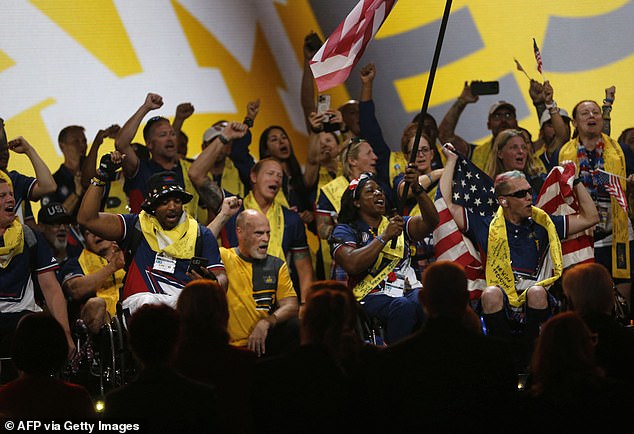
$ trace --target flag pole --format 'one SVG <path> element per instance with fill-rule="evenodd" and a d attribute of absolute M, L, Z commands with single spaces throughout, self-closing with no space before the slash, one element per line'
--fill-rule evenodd
<path fill-rule="evenodd" d="M 422 133 L 424 118 L 427 113 L 430 97 L 437 68 L 443 41 L 450 12 L 452 0 L 447 0 L 444 11 L 441 23 L 433 59 L 427 83 L 426 91 L 419 117 L 416 133 L 412 150 L 410 156 L 409 163 L 415 162 L 417 156 L 419 143 Z M 398 200 L 398 213 L 402 214 L 409 189 L 409 184 L 405 183 L 403 191 L 402 199 Z M 429 144 L 433 147 L 436 144 Z"/>

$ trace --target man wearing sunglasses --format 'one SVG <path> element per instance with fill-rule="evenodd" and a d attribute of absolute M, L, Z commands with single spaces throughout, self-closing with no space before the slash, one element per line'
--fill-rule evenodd
<path fill-rule="evenodd" d="M 523 173 L 516 170 L 500 174 L 495 178 L 494 192 L 499 208 L 494 216 L 482 216 L 454 203 L 452 199 L 452 183 L 457 157 L 451 144 L 443 148 L 447 161 L 439 186 L 448 208 L 459 229 L 465 233 L 477 245 L 486 268 L 486 287 L 482 290 L 480 305 L 488 334 L 510 339 L 515 336 L 523 338 L 512 342 L 519 342 L 518 368 L 523 369 L 530 353 L 532 343 L 539 333 L 539 327 L 550 315 L 554 300 L 547 290 L 561 275 L 563 270 L 560 240 L 594 226 L 598 221 L 598 213 L 588 192 L 578 181 L 574 182 L 573 190 L 579 206 L 579 213 L 563 216 L 549 215 L 533 205 L 531 187 Z"/>

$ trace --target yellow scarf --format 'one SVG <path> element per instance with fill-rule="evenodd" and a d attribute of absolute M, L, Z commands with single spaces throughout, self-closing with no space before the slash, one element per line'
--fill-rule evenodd
<path fill-rule="evenodd" d="M 628 214 L 620 207 L 615 198 L 611 197 L 611 207 L 613 223 L 612 260 L 612 277 L 630 279 L 630 255 L 628 229 Z M 625 158 L 619 144 L 605 134 L 601 134 L 604 145 L 603 157 L 604 161 L 604 170 L 619 176 L 619 180 L 624 191 L 626 191 L 626 184 L 624 180 L 626 176 L 625 162 Z M 571 160 L 575 162 L 577 167 L 577 176 L 579 169 L 579 163 L 577 154 L 579 145 L 579 139 L 575 138 L 564 145 L 561 149 L 559 155 L 559 163 L 567 160 Z"/>
<path fill-rule="evenodd" d="M 342 176 L 342 169 L 339 163 L 335 178 L 333 179 L 328 169 L 324 167 L 320 167 L 317 188 L 317 194 L 315 203 L 318 203 L 321 193 L 323 188 L 335 179 L 340 176 Z M 330 252 L 330 246 L 327 240 L 319 239 L 323 264 L 323 273 L 326 278 L 330 277 L 332 266 L 332 258 Z"/>
<path fill-rule="evenodd" d="M 116 314 L 116 305 L 119 298 L 119 288 L 122 286 L 125 273 L 124 269 L 119 269 L 105 281 L 100 288 L 96 291 L 96 295 L 101 298 L 106 302 L 106 309 L 112 318 Z M 106 259 L 84 248 L 78 259 L 78 261 L 85 275 L 91 274 L 105 267 L 109 263 Z"/>
<path fill-rule="evenodd" d="M 2 236 L 4 244 L 0 249 L 0 268 L 5 269 L 10 262 L 12 258 L 22 253 L 24 248 L 24 234 L 22 225 L 16 217 L 10 226 L 6 228 L 5 232 Z"/>
<path fill-rule="evenodd" d="M 392 250 L 391 246 L 391 242 L 386 243 L 380 254 L 372 267 L 371 272 L 360 282 L 354 287 L 353 292 L 358 301 L 360 300 L 372 291 L 380 282 L 384 280 L 387 276 L 403 258 L 405 253 L 405 236 L 402 232 L 397 239 L 396 247 Z M 390 221 L 385 217 L 382 217 L 377 233 L 382 234 Z M 380 270 L 378 269 L 382 263 L 384 258 L 391 261 L 385 267 Z M 373 276 L 373 275 L 377 271 L 379 272 Z"/>
<path fill-rule="evenodd" d="M 286 261 L 286 258 L 282 246 L 284 230 L 284 216 L 282 206 L 276 199 L 267 210 L 266 216 L 270 225 L 270 236 L 267 253 Z M 263 212 L 255 199 L 252 191 L 247 194 L 243 201 L 244 209 L 254 209 Z"/>
<path fill-rule="evenodd" d="M 472 154 L 471 160 L 477 167 L 486 172 L 488 162 L 492 151 L 493 143 L 491 138 L 483 143 L 475 147 Z"/>
<path fill-rule="evenodd" d="M 503 208 L 500 206 L 489 227 L 487 256 L 486 261 L 486 281 L 488 286 L 498 286 L 504 290 L 507 295 L 512 306 L 519 307 L 526 301 L 526 290 L 518 296 L 511 264 L 511 259 Z M 546 229 L 549 241 L 549 251 L 553 267 L 553 276 L 537 283 L 534 285 L 547 287 L 557 280 L 561 275 L 563 270 L 563 261 L 561 245 L 555 226 L 547 213 L 533 206 L 532 211 L 532 217 L 535 222 Z"/>
<path fill-rule="evenodd" d="M 170 230 L 164 230 L 156 218 L 150 214 L 143 211 L 139 215 L 139 220 L 142 232 L 151 249 L 156 252 L 163 252 L 173 258 L 180 259 L 189 259 L 195 256 L 195 246 L 198 233 L 198 222 L 193 218 L 186 214 L 186 220 Z M 170 239 L 172 243 L 161 250 L 158 243 L 157 236 L 159 232 L 166 237 Z"/>

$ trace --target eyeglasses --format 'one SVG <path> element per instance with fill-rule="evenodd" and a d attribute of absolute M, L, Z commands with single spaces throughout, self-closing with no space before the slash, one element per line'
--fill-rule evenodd
<path fill-rule="evenodd" d="M 532 190 L 530 189 L 523 189 L 512 193 L 504 194 L 502 196 L 518 198 L 521 199 L 521 198 L 525 198 L 527 194 L 531 195 L 532 197 Z"/>
<path fill-rule="evenodd" d="M 417 151 L 418 151 L 418 154 L 428 154 L 431 152 L 431 148 L 427 147 L 419 147 Z M 410 149 L 408 152 L 408 154 L 412 155 L 411 154 L 413 150 L 414 149 Z"/>

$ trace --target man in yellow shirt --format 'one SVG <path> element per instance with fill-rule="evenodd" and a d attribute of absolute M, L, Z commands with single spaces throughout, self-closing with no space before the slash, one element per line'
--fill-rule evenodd
<path fill-rule="evenodd" d="M 298 301 L 286 263 L 280 258 L 267 254 L 270 237 L 270 225 L 265 215 L 259 211 L 247 208 L 239 214 L 236 221 L 236 233 L 239 246 L 228 249 L 221 247 L 220 251 L 229 282 L 227 297 L 230 314 L 228 328 L 230 343 L 235 346 L 245 346 L 259 355 L 271 355 L 298 345 L 299 339 L 297 318 L 298 310 Z M 231 209 L 228 205 L 230 201 L 240 202 L 237 197 L 226 198 L 220 214 Z M 238 203 L 232 210 L 236 211 L 241 207 Z"/>

